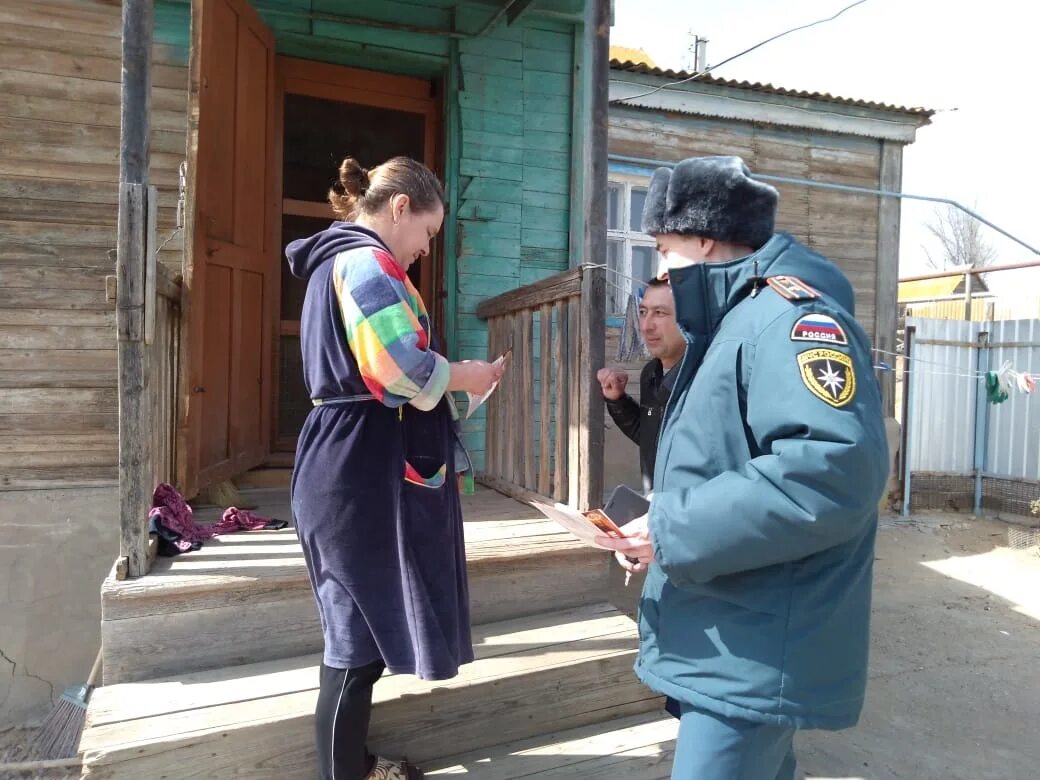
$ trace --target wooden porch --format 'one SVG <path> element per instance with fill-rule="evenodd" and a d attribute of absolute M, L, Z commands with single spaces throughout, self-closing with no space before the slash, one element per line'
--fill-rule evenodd
<path fill-rule="evenodd" d="M 525 504 L 484 487 L 463 499 L 476 659 L 453 680 L 430 684 L 407 676 L 388 678 L 376 688 L 372 744 L 389 755 L 405 752 L 436 776 L 462 774 L 476 778 L 545 777 L 602 777 L 667 778 L 676 723 L 661 711 L 661 700 L 637 682 L 631 670 L 638 642 L 634 622 L 608 602 L 609 555 L 582 545 Z M 291 530 L 236 533 L 207 542 L 201 551 L 157 560 L 148 576 L 133 580 L 108 579 L 103 588 L 104 683 L 93 695 L 81 747 L 85 778 L 200 777 L 308 778 L 312 776 L 312 717 L 317 688 L 321 633 L 298 541 Z M 283 485 L 244 491 L 262 515 L 289 517 L 288 491 Z M 200 521 L 217 517 L 220 507 L 197 507 Z"/>
<path fill-rule="evenodd" d="M 302 553 L 292 527 L 279 531 L 242 532 L 213 538 L 199 550 L 171 558 L 157 558 L 147 577 L 123 581 L 110 577 L 102 587 L 103 613 L 104 683 L 108 685 L 321 650 L 320 628 Z M 507 616 L 588 604 L 600 599 L 607 566 L 606 556 L 583 547 L 567 533 L 527 505 L 482 486 L 463 499 L 473 621 L 494 621 Z M 242 495 L 257 506 L 256 513 L 279 519 L 291 519 L 288 487 L 245 490 Z M 216 521 L 223 508 L 200 506 L 195 511 L 200 522 Z M 543 572 L 566 568 L 565 580 L 543 577 Z"/>

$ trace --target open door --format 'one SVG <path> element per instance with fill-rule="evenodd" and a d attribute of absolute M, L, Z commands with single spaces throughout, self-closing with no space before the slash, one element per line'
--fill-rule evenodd
<path fill-rule="evenodd" d="M 186 238 L 185 285 L 188 336 L 184 356 L 184 411 L 179 479 L 188 496 L 207 485 L 242 473 L 265 460 L 270 439 L 271 327 L 275 280 L 270 258 L 275 235 L 272 162 L 274 147 L 275 64 L 273 35 L 246 0 L 194 0 L 192 8 L 192 49 L 190 73 L 189 140 L 189 195 Z"/>
<path fill-rule="evenodd" d="M 284 57 L 277 58 L 279 91 L 277 148 L 282 158 L 274 167 L 282 175 L 275 188 L 279 207 L 280 240 L 274 251 L 274 265 L 280 269 L 274 325 L 275 340 L 272 463 L 291 464 L 299 433 L 312 406 L 303 376 L 299 325 L 307 283 L 290 275 L 282 250 L 289 242 L 325 228 L 334 217 L 326 195 L 338 175 L 339 163 L 348 153 L 370 168 L 400 154 L 420 160 L 436 171 L 439 167 L 436 153 L 441 105 L 434 83 L 426 80 Z M 412 266 L 408 272 L 430 311 L 436 328 L 440 323 L 440 254 L 435 246 L 431 256 Z"/>

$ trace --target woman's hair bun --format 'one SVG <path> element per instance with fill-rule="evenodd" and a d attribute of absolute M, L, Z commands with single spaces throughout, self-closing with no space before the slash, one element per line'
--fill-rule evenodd
<path fill-rule="evenodd" d="M 339 170 L 339 181 L 345 193 L 355 198 L 363 197 L 370 186 L 369 172 L 353 157 L 348 157 L 343 160 Z"/>

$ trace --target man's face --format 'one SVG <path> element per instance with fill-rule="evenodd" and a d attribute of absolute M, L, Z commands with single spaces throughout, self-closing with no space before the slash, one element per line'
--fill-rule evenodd
<path fill-rule="evenodd" d="M 656 248 L 660 256 L 660 261 L 658 271 L 659 275 L 669 269 L 683 267 L 708 261 L 708 256 L 715 242 L 701 237 L 676 234 L 659 234 L 655 236 L 656 242 Z"/>
<path fill-rule="evenodd" d="M 685 342 L 676 324 L 673 294 L 668 285 L 653 285 L 647 287 L 639 307 L 639 319 L 640 331 L 650 353 L 664 362 L 670 364 L 678 361 L 685 348 Z"/>

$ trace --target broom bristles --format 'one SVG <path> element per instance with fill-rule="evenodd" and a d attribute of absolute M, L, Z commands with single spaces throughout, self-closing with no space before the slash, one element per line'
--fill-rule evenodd
<path fill-rule="evenodd" d="M 227 480 L 212 485 L 206 488 L 204 497 L 209 503 L 221 507 L 236 507 L 240 509 L 257 509 L 256 503 L 244 498 L 232 481 Z"/>
<path fill-rule="evenodd" d="M 74 757 L 78 751 L 78 746 L 85 722 L 86 704 L 74 700 L 66 694 L 62 697 L 42 724 L 30 747 L 31 756 L 35 760 L 44 760 L 68 758 Z"/>

